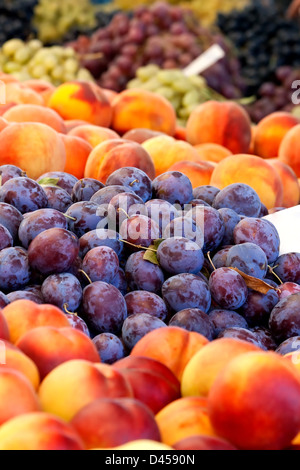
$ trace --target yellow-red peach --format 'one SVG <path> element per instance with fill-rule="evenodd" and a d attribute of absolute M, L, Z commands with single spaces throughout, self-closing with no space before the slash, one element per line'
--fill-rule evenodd
<path fill-rule="evenodd" d="M 22 414 L 40 411 L 40 403 L 37 395 L 31 383 L 25 375 L 13 369 L 5 368 L 0 369 L 0 401 L 1 405 L 0 412 L 0 427 L 7 421 L 17 416 Z"/>
<path fill-rule="evenodd" d="M 40 377 L 38 369 L 34 362 L 18 348 L 10 342 L 2 340 L 2 345 L 3 351 L 5 355 L 5 363 L 2 365 L 0 361 L 0 371 L 7 368 L 12 369 L 18 371 L 24 375 L 31 383 L 35 390 L 39 390 L 38 389 L 40 382 Z"/>
<path fill-rule="evenodd" d="M 78 412 L 70 422 L 82 439 L 87 449 L 100 448 L 109 448 L 116 447 L 134 440 L 148 439 L 160 442 L 160 433 L 154 415 L 149 408 L 139 401 L 135 399 L 128 398 L 110 399 L 106 398 L 97 400 L 91 403 Z"/>
<path fill-rule="evenodd" d="M 140 451 L 138 450 L 147 451 L 153 450 L 156 451 L 173 451 L 175 450 L 171 447 L 159 442 L 147 439 L 143 439 L 141 440 L 135 440 L 114 448 L 112 449 L 108 449 L 106 450 L 125 451 Z M 91 449 L 94 450 L 104 450 L 102 449 Z"/>
<path fill-rule="evenodd" d="M 195 145 L 194 147 L 198 153 L 200 161 L 206 161 L 218 163 L 226 158 L 231 155 L 232 155 L 232 152 L 226 148 L 218 144 L 210 143 L 205 143 L 207 144 L 203 144 Z"/>
<path fill-rule="evenodd" d="M 155 170 L 153 162 L 150 156 L 142 146 L 134 142 L 121 139 L 112 139 L 104 142 L 95 147 L 88 158 L 85 170 L 85 177 L 97 179 L 105 184 L 108 177 L 115 171 L 120 168 L 128 166 L 138 168 L 145 172 L 153 180 L 155 176 Z"/>
<path fill-rule="evenodd" d="M 129 356 L 113 364 L 113 367 L 120 371 L 125 377 L 131 385 L 133 391 L 134 397 L 146 405 L 152 410 L 154 414 L 158 413 L 160 410 L 173 401 L 180 398 L 180 383 L 171 370 L 160 362 L 150 358 L 133 356 Z"/>
<path fill-rule="evenodd" d="M 284 163 L 277 158 L 275 159 L 269 159 L 268 161 L 275 169 L 279 174 L 283 187 L 283 196 L 282 207 L 290 208 L 295 206 L 299 204 L 300 198 L 300 188 L 297 176 L 293 170 L 290 166 Z"/>
<path fill-rule="evenodd" d="M 121 137 L 115 132 L 111 129 L 99 126 L 89 124 L 78 126 L 69 132 L 69 135 L 79 137 L 81 138 L 90 144 L 93 149 L 98 145 L 105 141 L 113 139 L 117 139 Z"/>
<path fill-rule="evenodd" d="M 225 367 L 230 360 L 240 355 L 253 351 L 259 351 L 258 347 L 248 342 L 230 338 L 220 338 L 209 343 L 194 355 L 189 362 L 184 370 L 181 382 L 181 393 L 183 397 L 194 396 L 198 396 L 207 397 L 218 375 Z"/>
<path fill-rule="evenodd" d="M 278 157 L 280 145 L 288 131 L 300 123 L 296 117 L 287 112 L 274 112 L 263 119 L 257 124 L 254 137 L 254 154 L 264 158 L 274 158 Z"/>
<path fill-rule="evenodd" d="M 179 380 L 181 380 L 182 374 L 187 364 L 193 355 L 204 347 L 209 341 L 203 336 L 197 333 L 188 331 L 177 327 L 168 327 L 153 331 L 149 333 L 145 336 L 136 344 L 131 353 L 132 356 L 142 356 L 151 358 L 161 362 L 169 368 Z"/>
<path fill-rule="evenodd" d="M 4 129 L 9 125 L 9 122 L 5 119 L 2 117 L 0 117 L 0 132 Z"/>
<path fill-rule="evenodd" d="M 20 450 L 22 451 L 29 450 L 35 451 L 40 450 L 50 450 L 63 451 L 86 450 L 82 441 L 74 429 L 71 425 L 56 417 L 47 413 L 40 412 L 28 413 L 12 419 L 0 427 L 0 450 Z"/>
<path fill-rule="evenodd" d="M 168 171 L 176 171 L 180 172 L 184 174 L 188 177 L 192 184 L 193 188 L 196 188 L 200 186 L 209 185 L 211 178 L 213 172 L 215 168 L 214 164 L 207 161 L 200 161 L 196 163 L 187 161 L 181 161 L 171 166 Z"/>
<path fill-rule="evenodd" d="M 80 331 L 71 327 L 63 328 L 59 328 L 44 326 L 32 330 L 28 332 L 20 338 L 16 344 L 28 357 L 32 359 L 38 368 L 42 379 L 59 365 L 70 360 L 81 359 L 96 363 L 101 361 L 97 350 L 93 342 L 87 335 Z"/>
<path fill-rule="evenodd" d="M 220 102 L 212 100 L 199 105 L 195 109 L 191 114 L 188 120 L 186 128 L 187 130 L 187 141 L 193 145 L 208 143 L 213 143 L 221 145 L 230 150 L 233 154 L 244 153 L 249 151 L 251 140 L 251 122 L 249 116 L 242 106 L 232 101 Z"/>
<path fill-rule="evenodd" d="M 156 175 L 157 176 L 168 171 L 170 167 L 176 163 L 183 161 L 197 162 L 199 158 L 197 151 L 187 142 L 177 140 L 172 137 L 166 135 L 162 135 L 149 139 L 142 144 L 142 147 L 148 152 L 152 159 L 155 167 Z"/>
<path fill-rule="evenodd" d="M 230 451 L 237 450 L 235 447 L 225 440 L 218 437 L 201 435 L 196 435 L 184 439 L 174 444 L 173 447 L 176 451 L 183 450 L 188 451 L 186 450 L 219 451 Z"/>
<path fill-rule="evenodd" d="M 6 102 L 8 105 L 12 103 L 16 105 L 19 104 L 30 104 L 42 106 L 45 106 L 45 102 L 43 96 L 32 89 L 26 86 L 24 81 L 24 84 L 18 83 L 8 83 L 5 88 L 6 94 Z"/>
<path fill-rule="evenodd" d="M 67 131 L 68 134 L 69 132 L 77 127 L 84 125 L 89 125 L 91 124 L 86 121 L 80 120 L 75 120 L 77 119 L 73 120 L 64 120 Z"/>
<path fill-rule="evenodd" d="M 206 399 L 198 397 L 191 397 L 187 398 L 181 398 L 168 405 L 156 415 L 156 421 L 160 430 L 162 443 L 172 446 L 177 442 L 181 440 L 198 434 L 210 436 L 215 436 L 216 434 L 209 419 Z"/>
<path fill-rule="evenodd" d="M 146 128 L 152 130 L 161 132 L 173 136 L 176 129 L 176 114 L 174 108 L 167 99 L 155 93 L 139 89 L 133 90 L 126 90 L 118 94 L 112 102 L 113 113 L 112 128 L 121 135 L 132 129 L 139 128 Z"/>
<path fill-rule="evenodd" d="M 60 417 L 69 422 L 82 408 L 100 398 L 108 398 L 133 397 L 133 393 L 129 383 L 121 373 L 112 367 L 81 360 L 71 360 L 57 367 L 45 377 L 39 389 L 39 396 L 43 410 Z"/>
<path fill-rule="evenodd" d="M 278 172 L 265 160 L 257 156 L 245 154 L 237 154 L 226 158 L 218 164 L 212 175 L 210 184 L 222 189 L 234 183 L 243 183 L 249 185 L 256 191 L 260 198 L 262 203 L 269 209 L 282 206 L 283 194 L 283 187 Z"/>
<path fill-rule="evenodd" d="M 65 120 L 72 120 L 77 119 L 86 121 L 93 124 L 105 127 L 109 127 L 112 119 L 112 108 L 107 98 L 101 89 L 101 88 L 91 82 L 83 81 L 72 81 L 60 85 L 52 94 L 48 102 L 48 106 L 58 112 L 59 115 Z"/>
<path fill-rule="evenodd" d="M 209 415 L 213 426 L 217 434 L 230 442 L 240 450 L 282 450 L 288 447 L 296 436 L 300 428 L 300 416 L 298 411 L 300 406 L 300 381 L 296 369 L 277 353 L 262 351 L 260 352 L 251 352 L 241 355 L 230 361 L 217 378 L 210 391 L 208 402 Z"/>
<path fill-rule="evenodd" d="M 161 135 L 165 135 L 164 133 L 147 129 L 140 128 L 136 128 L 129 131 L 125 133 L 122 137 L 124 139 L 136 142 L 137 143 L 142 144 L 146 141 L 150 139 Z"/>
<path fill-rule="evenodd" d="M 288 165 L 293 169 L 296 174 L 299 179 L 300 177 L 300 153 L 299 149 L 300 143 L 299 145 L 300 131 L 300 123 L 288 131 L 281 143 L 278 154 L 279 160 Z"/>
<path fill-rule="evenodd" d="M 0 339 L 3 340 L 8 340 L 10 339 L 10 335 L 8 325 L 6 320 L 2 312 L 0 310 Z"/>
<path fill-rule="evenodd" d="M 91 145 L 86 141 L 81 138 L 75 136 L 67 135 L 62 135 L 62 139 L 65 146 L 66 156 L 66 163 L 64 171 L 74 176 L 79 179 L 82 179 L 84 176 L 84 172 L 87 160 L 89 156 L 93 149 Z"/>
<path fill-rule="evenodd" d="M 18 300 L 6 306 L 2 311 L 3 316 L 4 316 L 8 326 L 10 335 L 10 341 L 15 344 L 24 334 L 33 329 L 42 326 L 52 326 L 58 328 L 65 328 L 70 326 L 68 319 L 62 311 L 57 307 L 45 304 L 39 305 L 29 300 Z"/>
<path fill-rule="evenodd" d="M 3 118 L 10 122 L 20 123 L 29 122 L 38 122 L 47 125 L 52 128 L 59 133 L 66 134 L 67 130 L 63 119 L 52 109 L 36 105 L 28 104 L 21 104 L 13 107 L 4 113 Z"/>
<path fill-rule="evenodd" d="M 24 123 L 13 123 L 1 131 L 0 136 L 0 145 L 1 149 L 0 164 L 12 164 L 25 170 L 29 178 L 36 179 L 42 174 L 51 171 L 64 171 L 66 160 L 66 154 L 64 145 L 60 134 L 46 124 L 26 122 Z"/>

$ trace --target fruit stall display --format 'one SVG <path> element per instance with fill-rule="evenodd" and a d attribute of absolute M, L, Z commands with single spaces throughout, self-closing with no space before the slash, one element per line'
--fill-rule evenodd
<path fill-rule="evenodd" d="M 300 373 L 299 362 L 300 252 L 280 253 L 280 237 L 276 227 L 263 216 L 295 206 L 300 202 L 299 120 L 290 113 L 272 113 L 254 127 L 244 108 L 236 102 L 209 100 L 193 109 L 184 129 L 178 127 L 175 109 L 165 97 L 142 88 L 115 93 L 89 81 L 70 81 L 57 86 L 41 80 L 20 81 L 3 73 L 0 78 L 6 85 L 8 103 L 1 105 L 0 132 L 0 398 L 0 450 L 152 450 L 156 451 L 217 450 L 298 450 L 300 443 Z"/>

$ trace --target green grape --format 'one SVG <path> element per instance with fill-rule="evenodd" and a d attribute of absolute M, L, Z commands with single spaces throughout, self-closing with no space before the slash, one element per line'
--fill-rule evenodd
<path fill-rule="evenodd" d="M 137 78 L 136 79 L 132 79 L 132 80 L 128 82 L 127 87 L 129 89 L 141 88 L 143 84 L 143 82 Z"/>
<path fill-rule="evenodd" d="M 2 51 L 5 56 L 9 58 L 14 56 L 14 55 L 18 50 L 20 48 L 24 46 L 25 44 L 22 40 L 18 39 L 12 39 L 8 41 L 2 46 Z"/>
<path fill-rule="evenodd" d="M 49 55 L 46 55 L 43 61 L 43 64 L 45 68 L 48 72 L 54 69 L 58 64 L 58 60 L 57 56 L 51 53 L 47 54 Z"/>
<path fill-rule="evenodd" d="M 15 62 L 9 61 L 3 66 L 3 71 L 8 74 L 10 74 L 14 72 L 17 72 L 21 70 L 21 64 Z"/>
<path fill-rule="evenodd" d="M 178 95 L 174 97 L 170 100 L 170 102 L 176 111 L 177 113 L 179 110 L 182 106 L 182 101 L 181 96 L 178 96 Z"/>
<path fill-rule="evenodd" d="M 148 81 L 148 80 L 157 75 L 158 70 L 159 72 L 159 67 L 155 65 L 150 64 L 150 65 L 143 67 L 139 68 L 136 74 L 137 78 L 144 82 Z"/>
<path fill-rule="evenodd" d="M 156 92 L 157 93 L 169 100 L 170 100 L 174 97 L 175 93 L 171 88 L 165 87 L 161 87 L 157 89 Z"/>
<path fill-rule="evenodd" d="M 194 75 L 192 76 L 190 76 L 189 79 L 192 84 L 201 89 L 202 88 L 206 87 L 206 81 L 203 77 Z"/>
<path fill-rule="evenodd" d="M 68 48 L 64 48 L 62 49 L 63 57 L 66 58 L 74 58 L 76 57 L 76 53 L 74 49 L 70 47 L 66 47 Z"/>
<path fill-rule="evenodd" d="M 163 84 L 170 85 L 172 85 L 175 81 L 180 80 L 185 77 L 181 71 L 175 69 L 173 70 L 160 70 L 157 75 L 157 79 Z"/>
<path fill-rule="evenodd" d="M 186 93 L 193 89 L 193 86 L 187 77 L 182 77 L 182 79 L 174 82 L 173 84 L 173 88 L 174 90 L 182 93 Z"/>
<path fill-rule="evenodd" d="M 27 46 L 34 52 L 36 52 L 37 51 L 43 47 L 43 43 L 39 40 L 35 39 L 28 41 Z"/>
<path fill-rule="evenodd" d="M 199 104 L 200 99 L 200 95 L 198 91 L 195 89 L 193 89 L 185 94 L 182 100 L 182 103 L 184 107 L 188 107 L 195 104 Z"/>
<path fill-rule="evenodd" d="M 22 46 L 24 47 L 20 47 L 15 53 L 14 56 L 14 60 L 20 64 L 25 64 L 31 59 L 32 55 L 33 54 L 31 49 L 27 46 Z"/>
<path fill-rule="evenodd" d="M 40 64 L 39 65 L 35 65 L 31 70 L 31 73 L 32 77 L 38 79 L 42 76 L 46 74 L 46 70 L 44 66 Z"/>
<path fill-rule="evenodd" d="M 67 82 L 74 81 L 75 77 L 75 75 L 71 73 L 64 73 L 62 79 L 63 82 Z"/>
<path fill-rule="evenodd" d="M 84 68 L 80 68 L 78 72 L 76 78 L 77 80 L 88 81 L 94 81 L 94 79 L 90 72 L 86 69 Z"/>
<path fill-rule="evenodd" d="M 51 77 L 55 80 L 57 80 L 62 81 L 63 79 L 64 74 L 64 70 L 62 66 L 58 65 L 51 71 Z"/>
<path fill-rule="evenodd" d="M 161 87 L 161 83 L 158 81 L 156 77 L 154 77 L 147 81 L 148 82 L 143 83 L 143 89 L 148 90 L 146 91 L 156 92 L 157 89 Z"/>
<path fill-rule="evenodd" d="M 78 66 L 78 61 L 74 58 L 70 58 L 66 60 L 63 65 L 65 72 L 71 74 L 75 75 L 77 73 L 79 65 Z"/>

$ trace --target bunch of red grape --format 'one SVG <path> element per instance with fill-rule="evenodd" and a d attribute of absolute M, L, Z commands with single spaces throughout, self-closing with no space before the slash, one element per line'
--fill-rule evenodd
<path fill-rule="evenodd" d="M 232 48 L 221 34 L 216 34 L 202 27 L 194 15 L 190 10 L 162 2 L 159 2 L 150 7 L 142 6 L 134 10 L 131 16 L 118 12 L 107 27 L 101 28 L 90 37 L 82 36 L 69 44 L 82 56 L 82 65 L 90 71 L 102 87 L 118 91 L 125 89 L 128 81 L 135 77 L 136 72 L 139 68 L 148 64 L 155 64 L 164 69 L 183 69 L 208 48 L 213 44 L 218 44 L 226 51 L 226 57 L 206 71 L 203 75 L 206 79 L 209 86 L 227 98 L 239 98 L 243 96 L 244 84 L 240 74 L 239 62 L 232 52 Z"/>
<path fill-rule="evenodd" d="M 18 299 L 27 299 L 40 304 L 53 304 L 65 312 L 74 328 L 78 328 L 93 339 L 103 362 L 112 363 L 129 354 L 137 342 L 149 332 L 170 325 L 199 333 L 211 340 L 221 337 L 234 337 L 254 343 L 266 350 L 289 351 L 300 333 L 299 309 L 300 305 L 300 253 L 289 253 L 279 257 L 280 239 L 275 226 L 263 218 L 268 212 L 253 189 L 246 184 L 233 184 L 222 190 L 209 186 L 202 186 L 193 190 L 190 180 L 180 172 L 167 172 L 152 180 L 138 168 L 121 168 L 110 175 L 105 185 L 89 177 L 79 180 L 66 172 L 53 172 L 43 175 L 36 181 L 31 179 L 19 168 L 4 164 L 0 169 L 3 184 L 0 190 L 0 304 L 2 308 Z M 248 285 L 249 276 L 256 279 L 254 284 Z"/>

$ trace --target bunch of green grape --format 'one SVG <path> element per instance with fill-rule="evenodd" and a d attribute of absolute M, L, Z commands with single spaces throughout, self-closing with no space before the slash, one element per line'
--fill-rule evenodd
<path fill-rule="evenodd" d="M 39 79 L 47 81 L 57 86 L 65 82 L 75 80 L 93 80 L 90 72 L 80 66 L 80 63 L 75 51 L 71 48 L 64 48 L 59 46 L 47 47 L 43 47 L 43 44 L 38 40 L 33 40 L 26 42 L 19 39 L 11 39 L 5 43 L 0 50 L 0 70 L 5 73 L 12 75 L 20 81 L 24 81 L 32 79 Z"/>
<path fill-rule="evenodd" d="M 39 2 L 35 9 L 34 24 L 38 32 L 39 39 L 44 43 L 50 43 L 62 39 L 69 30 L 73 28 L 83 29 L 83 30 L 96 27 L 97 23 L 95 5 L 89 0 L 39 0 Z"/>
<path fill-rule="evenodd" d="M 178 69 L 164 70 L 155 65 L 151 64 L 137 69 L 136 77 L 127 84 L 128 89 L 138 88 L 156 93 L 166 98 L 173 106 L 176 112 L 178 120 L 178 125 L 184 126 L 193 110 L 200 104 L 212 99 L 223 100 L 224 98 L 208 87 L 204 78 L 200 76 L 185 76 L 184 72 Z"/>

